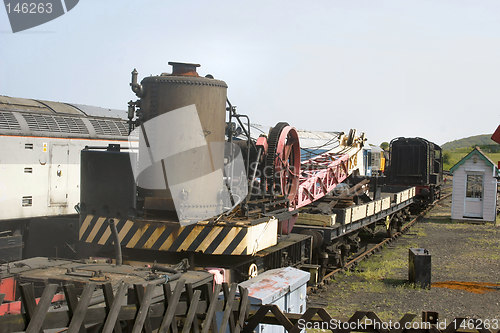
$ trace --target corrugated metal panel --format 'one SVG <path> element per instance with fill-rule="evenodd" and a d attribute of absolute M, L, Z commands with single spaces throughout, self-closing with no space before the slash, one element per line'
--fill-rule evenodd
<path fill-rule="evenodd" d="M 89 134 L 88 130 L 84 123 L 83 123 L 82 119 L 74 117 L 55 117 L 56 121 L 60 128 L 62 132 L 80 134 Z"/>
<path fill-rule="evenodd" d="M 94 135 L 90 126 L 94 127 L 96 136 L 121 137 L 128 137 L 128 126 L 126 119 L 127 112 L 123 110 L 117 110 L 91 106 L 29 99 L 0 96 L 0 130 L 13 130 L 22 131 L 24 123 L 20 120 L 20 124 L 13 112 L 17 112 L 24 117 L 29 130 L 26 135 L 35 132 L 43 136 L 48 135 L 63 136 L 67 134 L 82 136 Z M 93 117 L 99 117 L 95 119 L 89 119 Z"/>
<path fill-rule="evenodd" d="M 56 123 L 52 116 L 27 114 L 22 114 L 27 123 L 30 130 L 37 131 L 60 132 L 59 128 Z"/>
<path fill-rule="evenodd" d="M 21 129 L 19 124 L 17 120 L 12 113 L 8 112 L 0 112 L 0 129 L 13 130 L 19 130 Z"/>
<path fill-rule="evenodd" d="M 99 119 L 89 119 L 94 128 L 97 135 L 116 136 L 128 136 L 128 128 L 125 121 L 118 121 Z"/>
<path fill-rule="evenodd" d="M 22 114 L 27 123 L 30 130 L 35 131 L 43 131 L 61 133 L 81 134 L 85 135 L 89 134 L 88 130 L 81 118 L 71 117 L 63 117 L 46 115 L 32 114 Z"/>

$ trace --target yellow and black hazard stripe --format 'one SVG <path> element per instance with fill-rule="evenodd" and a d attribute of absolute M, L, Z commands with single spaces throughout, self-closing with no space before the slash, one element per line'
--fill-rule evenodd
<path fill-rule="evenodd" d="M 176 252 L 185 251 L 224 255 L 246 255 L 252 253 L 252 249 L 248 249 L 248 244 L 253 241 L 248 239 L 248 228 L 243 226 L 236 226 L 197 224 L 182 227 L 178 225 L 168 225 L 160 223 L 147 223 L 134 221 L 122 218 L 116 225 L 120 244 L 126 248 L 145 249 Z M 91 215 L 87 215 L 82 221 L 79 232 L 79 241 L 100 245 L 111 245 L 113 241 L 107 218 Z"/>

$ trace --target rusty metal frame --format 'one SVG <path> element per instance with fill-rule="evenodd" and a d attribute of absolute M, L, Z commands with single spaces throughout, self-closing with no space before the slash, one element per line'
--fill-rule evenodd
<path fill-rule="evenodd" d="M 301 165 L 301 174 L 297 194 L 291 204 L 290 210 L 294 210 L 307 205 L 317 200 L 326 195 L 349 176 L 348 170 L 349 158 L 348 154 L 340 155 L 333 153 L 326 153 L 319 156 L 303 162 Z"/>

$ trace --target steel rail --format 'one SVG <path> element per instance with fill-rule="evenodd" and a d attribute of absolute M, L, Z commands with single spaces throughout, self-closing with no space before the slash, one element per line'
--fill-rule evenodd
<path fill-rule="evenodd" d="M 390 237 L 385 238 L 380 242 L 376 244 L 369 249 L 358 255 L 354 258 L 349 261 L 342 267 L 337 268 L 330 272 L 326 274 L 316 286 L 311 286 L 307 287 L 307 293 L 313 292 L 313 293 L 322 288 L 325 284 L 328 285 L 334 279 L 334 275 L 347 270 L 358 263 L 376 253 L 377 252 L 381 251 L 384 246 L 390 243 L 398 238 L 407 232 L 420 218 L 424 217 L 426 213 L 430 211 L 436 204 L 449 197 L 452 193 L 449 193 L 436 200 L 431 204 L 427 208 L 421 212 L 410 221 L 403 226 L 401 230 Z"/>

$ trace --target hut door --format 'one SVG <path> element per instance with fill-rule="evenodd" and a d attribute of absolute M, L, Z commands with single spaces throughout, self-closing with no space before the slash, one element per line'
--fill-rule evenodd
<path fill-rule="evenodd" d="M 481 218 L 483 217 L 483 204 L 484 190 L 483 181 L 484 177 L 483 174 L 473 173 L 468 173 L 466 176 L 466 192 L 464 206 L 464 217 Z"/>

